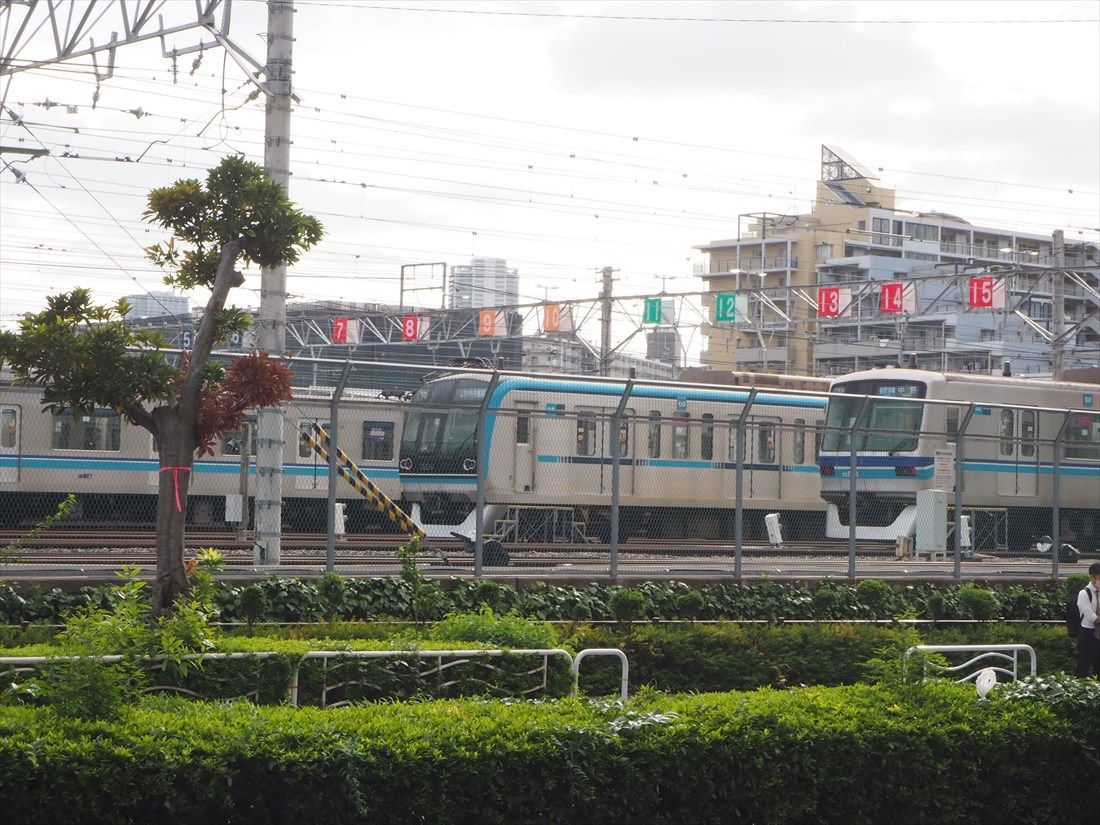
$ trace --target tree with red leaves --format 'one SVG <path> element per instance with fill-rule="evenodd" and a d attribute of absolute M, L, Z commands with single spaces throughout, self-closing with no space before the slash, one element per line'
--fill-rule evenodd
<path fill-rule="evenodd" d="M 318 220 L 295 209 L 280 184 L 264 176 L 261 166 L 232 156 L 210 171 L 205 182 L 187 179 L 150 192 L 145 218 L 171 231 L 171 239 L 146 249 L 150 260 L 169 271 L 164 282 L 183 289 L 207 288 L 211 293 L 195 335 L 194 348 L 176 365 L 164 350 L 168 342 L 156 331 L 131 329 L 123 322 L 130 307 L 124 299 L 111 306 L 95 306 L 89 290 L 82 288 L 47 298 L 47 309 L 22 317 L 18 332 L 0 332 L 0 362 L 8 363 L 18 382 L 43 386 L 46 409 L 70 408 L 81 413 L 107 406 L 153 434 L 159 445 L 160 482 L 157 515 L 157 577 L 153 592 L 154 612 L 164 614 L 189 587 L 183 558 L 186 505 L 193 458 L 210 451 L 217 436 L 242 427 L 247 409 L 277 404 L 291 398 L 290 369 L 258 351 L 234 360 L 227 367 L 209 359 L 214 344 L 250 326 L 248 313 L 225 305 L 230 290 L 245 281 L 237 262 L 266 266 L 293 263 L 322 237 Z"/>

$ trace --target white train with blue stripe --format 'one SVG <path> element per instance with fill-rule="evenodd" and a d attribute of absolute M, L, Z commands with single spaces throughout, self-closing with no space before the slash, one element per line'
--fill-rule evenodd
<path fill-rule="evenodd" d="M 479 462 L 485 469 L 484 527 L 503 541 L 573 541 L 607 538 L 609 532 L 614 448 L 620 446 L 620 538 L 732 538 L 736 497 L 736 426 L 752 388 L 637 381 L 631 388 L 617 429 L 612 419 L 627 388 L 626 381 L 568 376 L 501 374 L 493 385 L 486 375 L 456 374 L 429 381 L 413 396 L 401 444 L 400 477 L 405 501 L 413 503 L 413 515 L 433 537 L 455 532 L 473 537 Z M 820 538 L 824 531 L 824 503 L 820 497 L 815 438 L 824 415 L 826 381 L 762 375 L 747 418 L 742 487 L 746 537 L 763 538 L 765 513 L 781 513 L 786 538 Z M 479 409 L 491 385 L 482 455 L 477 454 Z"/>
<path fill-rule="evenodd" d="M 145 429 L 129 424 L 113 410 L 99 408 L 90 415 L 43 411 L 40 389 L 0 383 L 0 526 L 11 527 L 33 525 L 50 513 L 68 492 L 78 496 L 78 520 L 134 525 L 154 524 L 159 465 L 153 438 Z M 324 390 L 295 389 L 295 398 L 284 406 L 283 522 L 289 528 L 311 531 L 324 530 L 328 464 L 319 460 L 300 436 L 314 420 L 327 427 L 329 403 Z M 348 454 L 389 497 L 400 499 L 396 454 L 405 405 L 349 390 L 341 404 L 340 443 Z M 228 498 L 239 493 L 244 430 L 218 439 L 214 454 L 195 459 L 187 508 L 191 525 L 224 526 Z M 349 487 L 341 483 L 336 495 L 347 502 L 348 531 L 392 530 L 392 526 Z M 250 493 L 255 494 L 255 459 L 249 461 Z M 251 427 L 253 457 L 256 433 Z"/>
<path fill-rule="evenodd" d="M 1100 385 L 907 369 L 878 369 L 850 374 L 833 381 L 830 392 L 854 396 L 849 399 L 830 398 L 819 459 L 823 497 L 830 505 L 827 533 L 833 538 L 847 537 L 851 455 L 850 431 L 859 416 L 856 440 L 857 538 L 891 540 L 913 533 L 918 490 L 944 489 L 949 505 L 954 501 L 954 462 L 960 427 L 971 410 L 963 435 L 963 510 L 986 534 L 986 546 L 1025 550 L 1052 530 L 1054 442 L 1061 431 L 1059 458 L 1060 538 L 1084 549 L 1100 546 Z"/>

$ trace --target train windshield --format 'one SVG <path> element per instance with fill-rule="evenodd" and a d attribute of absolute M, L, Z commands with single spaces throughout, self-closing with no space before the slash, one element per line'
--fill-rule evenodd
<path fill-rule="evenodd" d="M 435 381 L 422 387 L 415 393 L 403 432 L 401 446 L 402 470 L 413 473 L 457 473 L 470 471 L 476 449 L 478 409 L 485 394 L 486 382 L 468 378 L 460 378 Z"/>
<path fill-rule="evenodd" d="M 835 385 L 830 392 L 873 397 L 859 424 L 860 433 L 856 444 L 858 450 L 884 452 L 892 454 L 916 451 L 923 417 L 923 405 L 920 400 L 926 395 L 924 383 L 884 379 L 847 382 Z M 851 451 L 849 432 L 863 408 L 864 398 L 831 398 L 828 403 L 823 451 Z"/>

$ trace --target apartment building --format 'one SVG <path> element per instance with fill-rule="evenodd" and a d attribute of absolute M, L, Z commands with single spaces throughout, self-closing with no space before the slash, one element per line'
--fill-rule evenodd
<path fill-rule="evenodd" d="M 1057 250 L 1050 235 L 977 226 L 960 217 L 941 212 L 915 213 L 897 209 L 895 192 L 839 148 L 821 146 L 821 171 L 811 212 L 797 215 L 756 213 L 740 216 L 737 237 L 695 247 L 708 254 L 703 277 L 712 321 L 704 330 L 706 345 L 701 359 L 709 368 L 828 375 L 901 362 L 942 370 L 992 370 L 1009 361 L 1014 373 L 1050 373 L 1052 330 L 1064 329 L 1064 368 L 1094 366 L 1100 359 L 1100 293 L 1097 276 L 1098 244 L 1069 242 Z M 973 310 L 967 302 L 970 276 L 994 275 L 998 291 L 998 308 Z M 819 286 L 842 286 L 846 300 L 838 317 L 821 317 L 815 305 Z M 905 311 L 886 315 L 879 310 L 882 283 L 905 283 Z M 742 294 L 737 320 L 716 322 L 714 294 L 734 292 Z M 1052 311 L 1056 300 L 1064 300 L 1065 311 L 1059 322 Z"/>

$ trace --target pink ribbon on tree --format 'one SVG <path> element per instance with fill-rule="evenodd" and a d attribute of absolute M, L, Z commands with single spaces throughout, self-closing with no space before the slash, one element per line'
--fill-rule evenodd
<path fill-rule="evenodd" d="M 173 466 L 171 467 L 164 467 L 160 468 L 159 472 L 172 471 L 175 497 L 175 501 L 177 512 L 182 512 L 180 497 L 179 476 L 179 471 L 190 472 L 192 468 L 184 466 Z"/>

